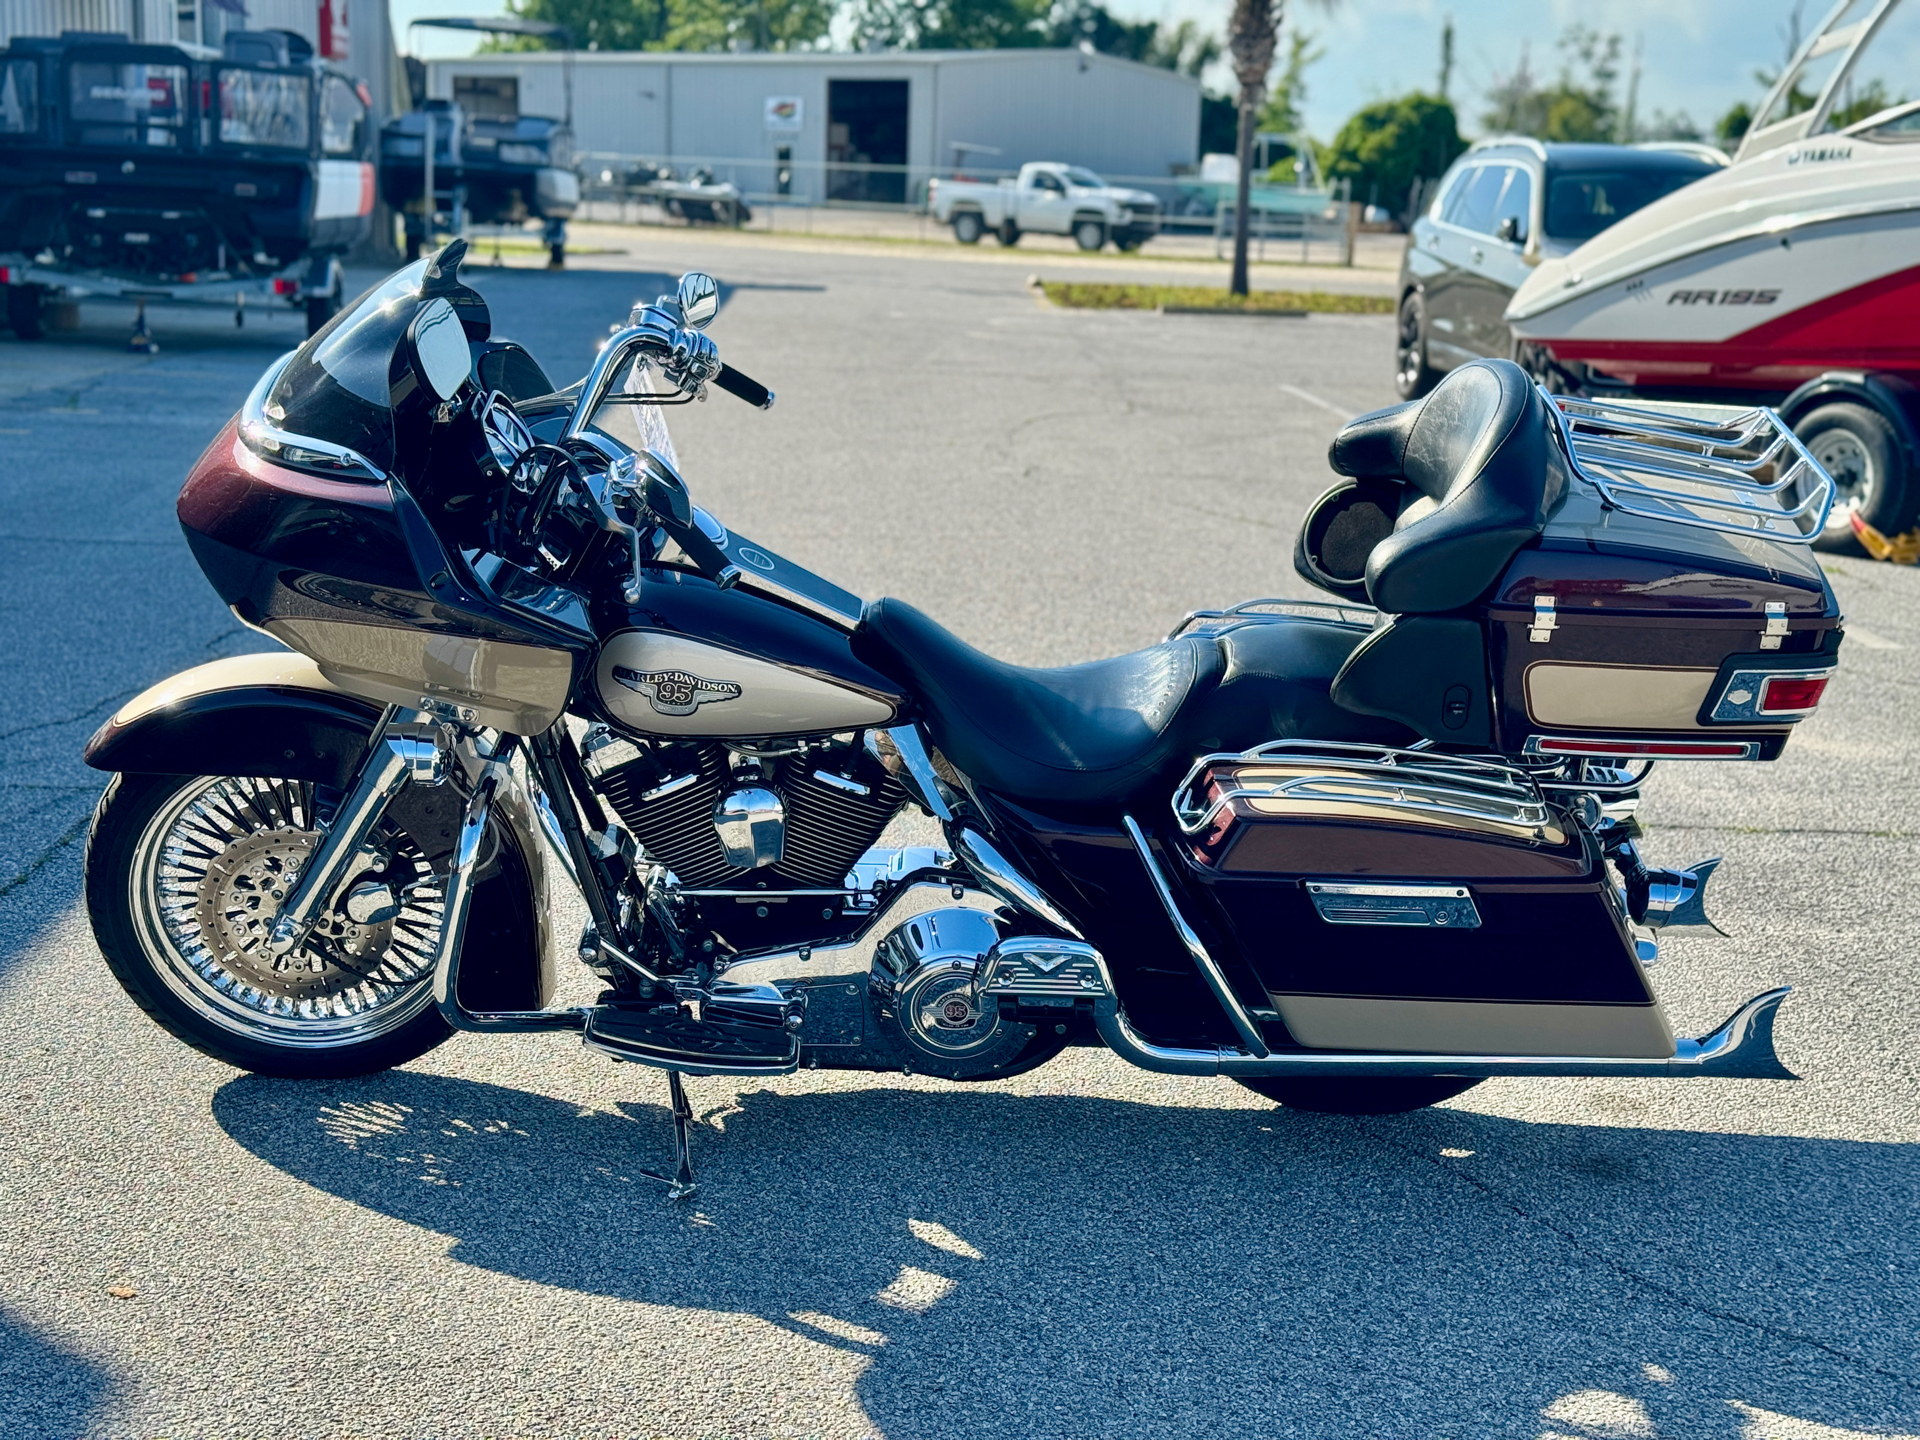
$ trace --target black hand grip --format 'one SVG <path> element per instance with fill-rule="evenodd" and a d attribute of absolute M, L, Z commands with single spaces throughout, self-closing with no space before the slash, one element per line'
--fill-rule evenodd
<path fill-rule="evenodd" d="M 770 409 L 775 401 L 774 393 L 763 385 L 723 362 L 713 382 L 732 395 L 760 409 Z"/>

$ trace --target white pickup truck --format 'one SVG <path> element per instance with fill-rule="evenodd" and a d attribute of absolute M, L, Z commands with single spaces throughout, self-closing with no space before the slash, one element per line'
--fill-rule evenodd
<path fill-rule="evenodd" d="M 1149 192 L 1110 186 L 1098 175 L 1082 167 L 1048 161 L 1023 165 L 1017 178 L 988 183 L 936 178 L 929 187 L 929 210 L 938 222 L 951 225 L 958 242 L 972 245 L 991 230 L 1003 245 L 1015 245 L 1023 232 L 1072 235 L 1081 250 L 1098 251 L 1111 239 L 1123 252 L 1136 249 L 1160 229 L 1159 201 Z"/>

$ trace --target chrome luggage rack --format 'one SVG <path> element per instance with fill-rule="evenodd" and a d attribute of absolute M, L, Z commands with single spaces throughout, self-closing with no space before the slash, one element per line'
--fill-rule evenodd
<path fill-rule="evenodd" d="M 1173 795 L 1173 812 L 1184 834 L 1202 833 L 1236 798 L 1285 799 L 1395 809 L 1426 817 L 1440 816 L 1493 823 L 1533 832 L 1540 839 L 1555 822 L 1537 784 L 1526 771 L 1498 760 L 1462 757 L 1430 751 L 1332 741 L 1278 740 L 1238 753 L 1218 753 L 1202 757 L 1187 773 Z M 1210 799 L 1193 788 L 1208 767 L 1228 762 L 1246 765 L 1289 762 L 1325 766 L 1322 772 L 1257 779 L 1225 790 Z"/>
<path fill-rule="evenodd" d="M 1740 535 L 1759 535 L 1784 543 L 1809 544 L 1822 533 L 1835 493 L 1834 483 L 1775 410 L 1768 407 L 1676 406 L 1607 402 L 1550 393 L 1542 389 L 1575 471 L 1598 490 L 1605 506 L 1628 514 Z M 1718 411 L 1713 419 L 1684 411 Z"/>
<path fill-rule="evenodd" d="M 1268 599 L 1247 600 L 1223 609 L 1203 609 L 1191 611 L 1169 633 L 1165 639 L 1171 641 L 1192 630 L 1203 629 L 1217 634 L 1245 625 L 1298 617 L 1321 619 L 1358 626 L 1373 627 L 1379 623 L 1380 613 L 1372 607 L 1360 604 L 1303 599 Z"/>

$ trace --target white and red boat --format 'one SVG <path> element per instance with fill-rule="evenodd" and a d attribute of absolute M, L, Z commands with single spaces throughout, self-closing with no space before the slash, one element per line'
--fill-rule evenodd
<path fill-rule="evenodd" d="M 1920 104 L 1920 0 L 1840 0 L 1771 89 L 1731 165 L 1639 210 L 1563 257 L 1544 259 L 1514 295 L 1504 315 L 1523 359 L 1555 389 L 1742 392 L 1742 398 L 1772 398 L 1840 484 L 1833 524 L 1843 538 L 1852 512 L 1904 530 L 1920 506 Z M 1816 417 L 1835 434 L 1822 451 L 1801 422 Z M 1872 410 L 1880 423 L 1841 412 Z"/>
<path fill-rule="evenodd" d="M 1920 52 L 1920 5 L 1855 1 L 1840 6 L 1779 81 L 1732 165 L 1634 213 L 1563 258 L 1544 260 L 1516 293 L 1505 315 L 1516 336 L 1571 370 L 1575 366 L 1634 387 L 1706 387 L 1785 392 L 1834 368 L 1877 370 L 1920 380 Z M 1892 69 L 1897 49 L 1908 83 L 1895 90 L 1880 73 Z M 1855 119 L 1865 91 L 1867 99 L 1905 99 Z M 1810 96 L 1811 71 L 1827 84 Z"/>

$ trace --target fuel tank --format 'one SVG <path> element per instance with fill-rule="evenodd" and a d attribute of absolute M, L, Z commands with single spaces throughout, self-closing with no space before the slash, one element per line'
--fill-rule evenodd
<path fill-rule="evenodd" d="M 612 616 L 593 666 L 593 695 L 606 721 L 639 735 L 678 738 L 723 738 L 821 734 L 889 725 L 906 709 L 907 697 L 895 683 L 855 659 L 843 630 L 776 601 L 735 589 L 724 590 L 691 572 L 665 567 L 644 572 L 639 605 Z"/>

